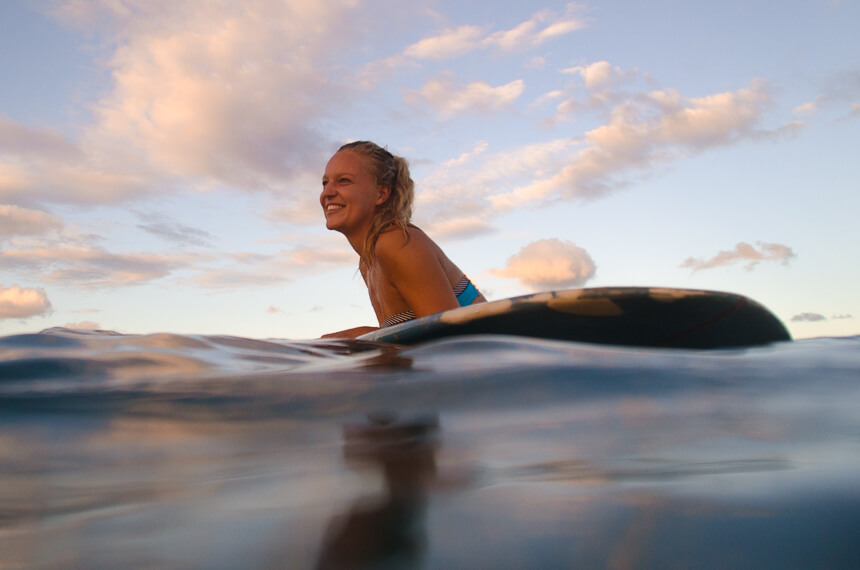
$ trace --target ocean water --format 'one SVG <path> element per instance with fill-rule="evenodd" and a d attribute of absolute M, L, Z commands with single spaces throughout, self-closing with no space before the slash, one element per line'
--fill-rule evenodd
<path fill-rule="evenodd" d="M 694 351 L 625 348 L 496 336 L 457 338 L 405 348 L 354 341 L 290 341 L 166 334 L 139 336 L 52 329 L 41 333 L 0 337 L 0 569 L 21 568 L 860 568 L 860 337 L 795 341 L 744 350 Z"/>

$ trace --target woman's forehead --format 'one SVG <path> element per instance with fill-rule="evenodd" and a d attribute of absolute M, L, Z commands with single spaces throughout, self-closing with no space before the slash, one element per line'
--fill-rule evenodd
<path fill-rule="evenodd" d="M 325 169 L 325 175 L 329 176 L 337 174 L 359 174 L 361 173 L 370 174 L 366 159 L 365 157 L 357 153 L 349 151 L 340 151 L 331 157 Z"/>

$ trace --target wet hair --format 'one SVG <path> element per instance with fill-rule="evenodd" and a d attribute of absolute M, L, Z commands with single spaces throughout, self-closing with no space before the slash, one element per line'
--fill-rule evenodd
<path fill-rule="evenodd" d="M 399 227 L 408 240 L 406 228 L 410 224 L 414 197 L 414 183 L 411 178 L 407 160 L 393 154 L 386 149 L 370 141 L 356 141 L 342 145 L 337 152 L 350 151 L 367 157 L 370 172 L 376 179 L 377 184 L 389 187 L 391 192 L 385 202 L 377 206 L 373 220 L 364 244 L 367 259 L 363 259 L 368 265 L 372 265 L 375 257 L 375 247 L 380 235 L 391 226 Z"/>

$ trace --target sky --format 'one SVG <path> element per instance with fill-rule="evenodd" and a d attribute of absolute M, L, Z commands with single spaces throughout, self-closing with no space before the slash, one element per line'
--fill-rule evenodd
<path fill-rule="evenodd" d="M 651 286 L 729 291 L 750 297 L 774 311 L 796 338 L 860 335 L 860 45 L 856 38 L 860 0 L 799 0 L 499 2 L 316 0 L 4 0 L 0 13 L 0 336 L 63 327 L 128 333 L 222 334 L 258 338 L 306 339 L 353 326 L 377 324 L 352 251 L 342 234 L 326 231 L 318 199 L 326 161 L 343 142 L 371 139 L 409 160 L 416 186 L 415 220 L 491 300 L 539 291 L 584 287 Z"/>

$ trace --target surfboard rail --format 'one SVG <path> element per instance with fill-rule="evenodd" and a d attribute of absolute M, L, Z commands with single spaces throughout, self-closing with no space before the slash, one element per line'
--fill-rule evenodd
<path fill-rule="evenodd" d="M 792 339 L 789 332 L 780 320 L 762 305 L 742 295 L 715 291 L 654 287 L 600 287 L 542 292 L 458 308 L 377 330 L 359 337 L 364 340 L 410 345 L 441 338 L 481 334 L 497 334 L 622 346 L 698 349 L 711 349 L 759 346 Z"/>

